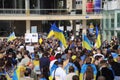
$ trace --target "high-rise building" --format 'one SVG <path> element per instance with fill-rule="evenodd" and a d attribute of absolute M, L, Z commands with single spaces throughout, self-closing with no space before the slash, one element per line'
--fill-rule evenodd
<path fill-rule="evenodd" d="M 120 0 L 107 0 L 104 2 L 103 9 L 104 9 L 103 14 L 103 20 L 102 24 L 103 24 L 102 30 L 103 40 L 111 40 L 112 36 L 115 36 L 119 38 L 120 40 Z"/>
<path fill-rule="evenodd" d="M 98 11 L 94 9 L 94 4 L 93 0 L 4 0 L 0 0 L 0 32 L 1 36 L 8 36 L 10 32 L 14 31 L 18 37 L 19 36 L 23 35 L 26 33 L 30 33 L 32 28 L 33 27 L 37 27 L 37 32 L 48 32 L 50 27 L 51 23 L 56 22 L 58 26 L 64 26 L 65 31 L 67 28 L 67 26 L 72 26 L 73 30 L 76 30 L 76 22 L 78 23 L 81 21 L 83 27 L 81 28 L 86 30 L 86 25 L 87 20 L 98 20 L 102 19 L 102 15 L 100 11 L 96 12 L 94 11 Z M 97 7 L 100 9 L 101 9 L 101 7 Z M 97 0 L 94 0 L 94 1 L 98 1 Z M 98 0 L 99 1 L 101 1 L 102 0 Z M 87 10 L 86 8 L 87 5 Z M 100 3 L 102 2 L 98 2 Z M 87 11 L 89 12 L 86 12 Z"/>

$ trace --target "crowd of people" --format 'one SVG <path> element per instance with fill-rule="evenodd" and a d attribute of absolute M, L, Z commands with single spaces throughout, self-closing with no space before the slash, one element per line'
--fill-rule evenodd
<path fill-rule="evenodd" d="M 119 42 L 117 37 L 113 37 L 109 43 L 107 40 L 103 41 L 101 47 L 98 49 L 94 47 L 93 46 L 92 50 L 88 50 L 82 47 L 82 37 L 81 35 L 76 37 L 71 33 L 68 35 L 67 36 L 67 42 L 68 46 L 66 49 L 62 46 L 60 45 L 60 41 L 57 39 L 53 37 L 49 38 L 50 39 L 44 38 L 42 38 L 42 43 L 25 43 L 24 37 L 16 38 L 15 40 L 11 41 L 8 42 L 6 38 L 2 39 L 0 39 L 0 80 L 6 80 L 9 79 L 5 76 L 7 75 L 12 79 L 15 70 L 20 66 L 20 80 L 24 80 L 28 79 L 35 80 L 120 80 L 120 47 Z M 28 52 L 30 51 L 26 49 L 26 46 L 34 46 L 34 52 Z M 17 80 L 19 79 L 15 79 L 13 80 Z"/>

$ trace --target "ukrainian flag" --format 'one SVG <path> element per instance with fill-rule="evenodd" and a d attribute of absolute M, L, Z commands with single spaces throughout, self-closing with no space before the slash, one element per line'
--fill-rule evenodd
<path fill-rule="evenodd" d="M 7 72 L 6 75 L 7 80 L 12 80 L 12 79 L 8 74 Z"/>
<path fill-rule="evenodd" d="M 84 79 L 84 75 L 86 72 L 88 65 L 92 67 L 94 76 L 94 79 L 92 80 L 96 80 L 97 70 L 95 65 L 93 64 L 83 64 L 81 68 L 79 79 L 80 77 L 80 80 L 83 80 Z"/>
<path fill-rule="evenodd" d="M 55 23 L 52 25 L 51 24 L 51 28 L 49 33 L 47 37 L 47 38 L 51 38 L 49 37 L 53 36 L 59 40 L 61 41 L 65 48 L 67 48 L 67 45 L 65 37 L 63 33 L 63 31 L 62 31 L 57 27 Z"/>
<path fill-rule="evenodd" d="M 16 70 L 14 71 L 13 75 L 12 80 L 20 80 L 20 68 L 22 67 L 18 66 Z"/>
<path fill-rule="evenodd" d="M 92 46 L 89 40 L 86 35 L 83 35 L 82 47 L 88 49 L 86 50 L 91 50 L 92 48 Z"/>
<path fill-rule="evenodd" d="M 9 40 L 7 41 L 11 41 L 15 39 L 16 39 L 16 37 L 14 32 L 12 32 L 7 39 Z"/>
<path fill-rule="evenodd" d="M 96 25 L 96 39 L 97 37 L 96 42 L 95 44 L 96 48 L 100 48 L 101 46 L 101 37 L 98 30 L 98 27 Z"/>
<path fill-rule="evenodd" d="M 39 40 L 40 45 L 43 41 L 43 39 L 41 37 Z"/>

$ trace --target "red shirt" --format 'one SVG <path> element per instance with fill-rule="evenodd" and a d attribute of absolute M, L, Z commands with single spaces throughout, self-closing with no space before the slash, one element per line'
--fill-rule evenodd
<path fill-rule="evenodd" d="M 50 58 L 50 61 L 55 60 L 55 57 L 54 56 L 50 56 L 49 60 Z"/>

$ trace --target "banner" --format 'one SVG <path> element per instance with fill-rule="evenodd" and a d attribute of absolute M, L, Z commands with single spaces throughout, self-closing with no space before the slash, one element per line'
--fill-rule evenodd
<path fill-rule="evenodd" d="M 26 33 L 25 36 L 25 43 L 29 43 L 34 42 L 32 43 L 38 42 L 38 33 Z"/>
<path fill-rule="evenodd" d="M 30 53 L 34 53 L 34 46 L 26 46 L 26 51 L 27 49 Z"/>

